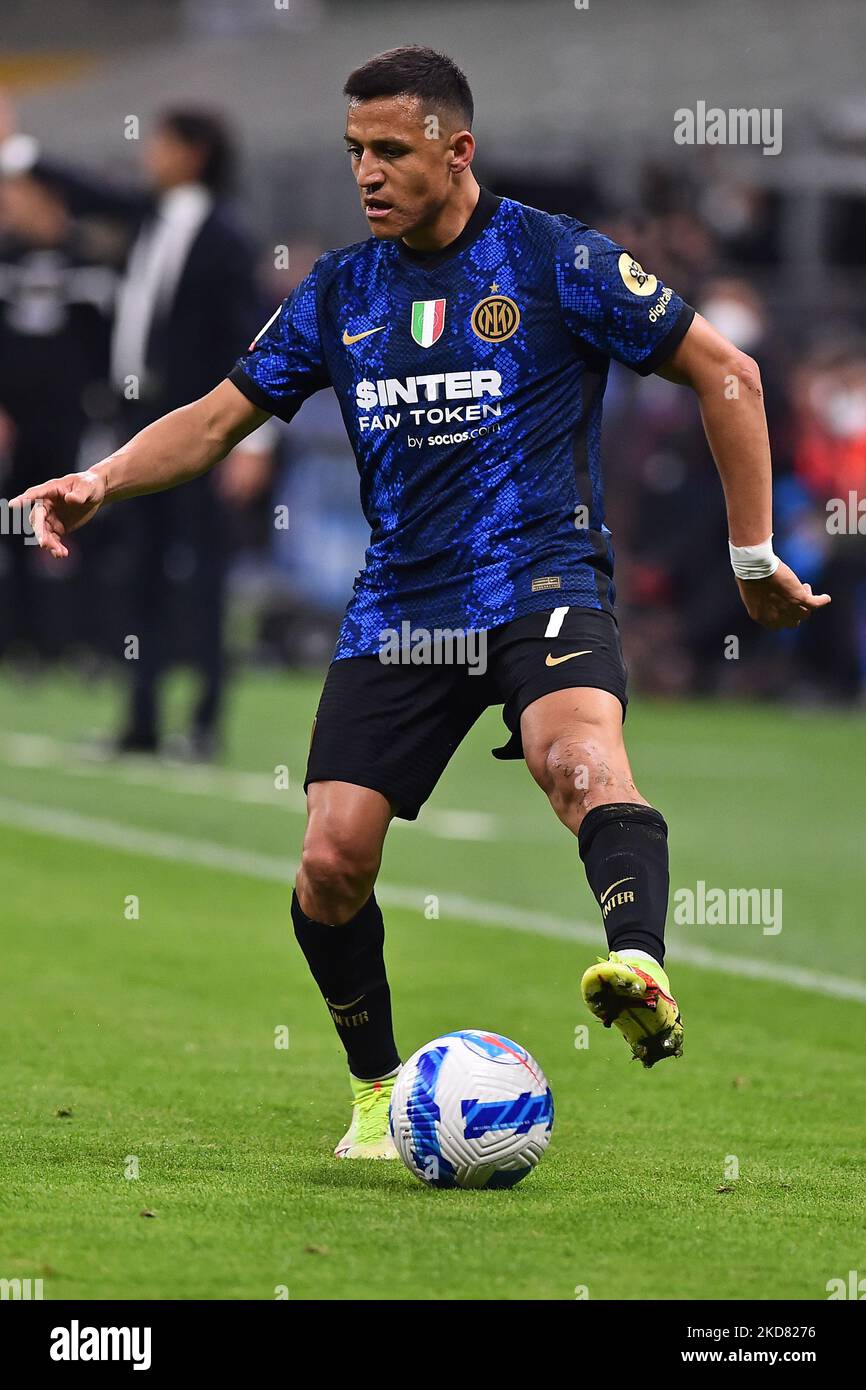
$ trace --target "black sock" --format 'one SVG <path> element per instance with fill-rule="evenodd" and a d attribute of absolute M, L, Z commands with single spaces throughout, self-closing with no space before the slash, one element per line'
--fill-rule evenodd
<path fill-rule="evenodd" d="M 587 814 L 578 831 L 579 850 L 590 886 L 601 908 L 610 950 L 641 949 L 664 964 L 664 932 L 669 890 L 667 824 L 658 810 L 640 804 L 619 803 L 596 807 Z"/>
<path fill-rule="evenodd" d="M 400 1063 L 393 1034 L 390 995 L 383 954 L 384 930 L 382 915 L 374 894 L 349 923 L 333 925 L 312 920 L 303 911 L 293 890 L 291 909 L 295 935 L 326 1003 L 346 1052 L 351 1073 L 360 1079 L 375 1079 L 393 1071 Z"/>

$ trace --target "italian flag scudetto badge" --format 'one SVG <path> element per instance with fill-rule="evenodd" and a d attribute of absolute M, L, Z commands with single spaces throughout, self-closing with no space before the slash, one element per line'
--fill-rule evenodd
<path fill-rule="evenodd" d="M 429 348 L 438 340 L 443 332 L 446 300 L 444 298 L 424 301 L 414 301 L 412 305 L 411 330 L 413 339 L 422 347 Z"/>

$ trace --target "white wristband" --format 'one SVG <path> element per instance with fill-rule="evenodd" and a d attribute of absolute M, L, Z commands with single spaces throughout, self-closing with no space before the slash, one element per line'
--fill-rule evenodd
<path fill-rule="evenodd" d="M 729 542 L 731 564 L 736 576 L 743 580 L 764 579 L 774 574 L 781 562 L 779 557 L 773 552 L 771 532 L 770 538 L 760 544 L 737 547 Z"/>

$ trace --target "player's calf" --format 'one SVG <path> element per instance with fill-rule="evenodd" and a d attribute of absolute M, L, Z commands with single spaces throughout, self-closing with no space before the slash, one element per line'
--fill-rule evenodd
<path fill-rule="evenodd" d="M 682 1055 L 683 1025 L 664 970 L 664 931 L 669 889 L 667 826 L 659 811 L 645 804 L 624 803 L 596 807 L 583 819 L 577 840 L 588 878 L 601 910 L 610 949 L 609 959 L 590 968 L 583 977 L 582 992 L 587 1005 L 606 1026 L 616 1025 L 630 1045 L 633 1055 L 648 1067 L 665 1057 Z"/>
<path fill-rule="evenodd" d="M 361 1079 L 379 1078 L 393 1071 L 399 1064 L 392 1026 L 390 993 L 384 961 L 384 926 L 381 911 L 373 894 L 350 922 L 339 925 L 317 921 L 304 913 L 296 891 L 292 898 L 292 917 L 295 935 L 324 999 L 339 1037 L 345 1049 L 351 1075 Z"/>
<path fill-rule="evenodd" d="M 617 1025 L 636 1055 L 647 1067 L 663 1057 L 682 1054 L 682 1024 L 664 972 L 664 933 L 669 891 L 667 825 L 662 815 L 642 798 L 634 783 L 622 738 L 621 707 L 605 692 L 582 689 L 556 693 L 524 711 L 523 741 L 530 770 L 547 793 L 556 814 L 576 835 L 586 875 L 602 915 L 611 957 L 585 973 L 582 992 L 589 1007 L 608 1026 Z"/>
<path fill-rule="evenodd" d="M 393 1033 L 390 994 L 384 959 L 384 923 L 373 889 L 391 809 L 383 797 L 369 789 L 341 783 L 315 783 L 309 789 L 309 822 L 291 910 L 295 935 L 323 997 L 348 1059 L 353 1095 L 353 1122 L 337 1149 L 338 1157 L 392 1157 L 393 1146 L 388 1135 L 387 1094 L 400 1061 Z"/>

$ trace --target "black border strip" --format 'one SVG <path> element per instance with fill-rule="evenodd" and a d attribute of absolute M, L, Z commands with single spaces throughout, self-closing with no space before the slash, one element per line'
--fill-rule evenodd
<path fill-rule="evenodd" d="M 235 365 L 229 373 L 227 378 L 251 403 L 288 423 L 296 412 L 287 415 L 280 409 L 280 404 L 267 394 L 239 365 Z"/>
<path fill-rule="evenodd" d="M 640 363 L 634 365 L 632 369 L 641 376 L 649 376 L 671 356 L 685 335 L 694 319 L 696 310 L 684 301 L 677 319 L 669 331 L 647 358 Z"/>

